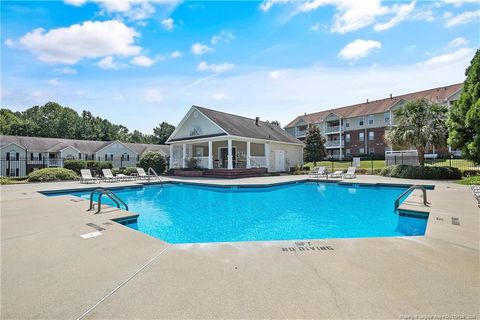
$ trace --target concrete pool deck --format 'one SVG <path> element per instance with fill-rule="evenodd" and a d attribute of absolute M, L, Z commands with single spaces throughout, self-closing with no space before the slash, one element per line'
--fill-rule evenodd
<path fill-rule="evenodd" d="M 479 209 L 468 187 L 449 182 L 404 180 L 372 176 L 358 176 L 354 183 L 434 184 L 436 189 L 427 191 L 430 215 L 425 236 L 417 237 L 311 240 L 193 244 L 169 244 L 111 221 L 133 213 L 111 208 L 98 215 L 86 211 L 89 202 L 70 196 L 48 198 L 37 191 L 84 188 L 88 186 L 75 182 L 10 185 L 1 187 L 1 319 L 36 318 L 62 319 L 83 317 L 92 319 L 147 318 L 408 318 L 434 316 L 445 318 L 462 315 L 471 319 L 480 317 L 480 270 Z M 232 180 L 164 178 L 166 180 L 218 184 L 266 184 L 302 180 L 306 176 L 278 176 Z M 411 208 L 422 208 L 420 194 L 415 191 L 402 205 Z M 98 230 L 103 235 L 83 240 L 80 235 Z M 106 187 L 131 185 L 135 183 L 104 183 Z"/>

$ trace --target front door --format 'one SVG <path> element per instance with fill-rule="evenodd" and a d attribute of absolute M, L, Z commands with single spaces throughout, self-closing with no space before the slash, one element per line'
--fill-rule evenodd
<path fill-rule="evenodd" d="M 221 167 L 224 168 L 228 168 L 228 148 L 220 148 L 220 155 Z M 232 147 L 232 157 L 233 155 L 232 163 L 234 169 L 236 166 L 236 148 L 234 147 Z"/>
<path fill-rule="evenodd" d="M 285 171 L 285 151 L 283 150 L 275 150 L 275 171 L 279 172 L 280 171 Z"/>

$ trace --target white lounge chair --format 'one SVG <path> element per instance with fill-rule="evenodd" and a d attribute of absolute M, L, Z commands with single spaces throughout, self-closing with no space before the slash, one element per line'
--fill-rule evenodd
<path fill-rule="evenodd" d="M 342 178 L 344 174 L 345 173 L 341 170 L 337 170 L 339 171 L 335 171 L 335 172 L 330 174 L 329 176 L 332 178 Z"/>
<path fill-rule="evenodd" d="M 317 178 L 322 177 L 327 177 L 327 173 L 326 168 L 325 166 L 320 166 L 318 167 L 314 167 L 310 173 L 309 172 L 309 177 Z"/>
<path fill-rule="evenodd" d="M 350 179 L 352 179 L 356 177 L 356 172 L 355 174 L 356 168 L 355 166 L 351 166 L 350 168 L 349 166 L 347 171 L 343 176 L 343 178 Z"/>
<path fill-rule="evenodd" d="M 141 179 L 146 179 L 154 177 L 153 175 L 146 174 L 145 170 L 142 168 L 137 167 L 136 170 L 137 168 L 138 177 Z"/>
<path fill-rule="evenodd" d="M 100 179 L 92 176 L 90 169 L 81 169 L 80 172 L 81 174 L 80 183 L 95 183 L 100 182 Z"/>
<path fill-rule="evenodd" d="M 108 182 L 113 182 L 120 181 L 119 177 L 115 177 L 111 171 L 111 169 L 102 169 L 103 177 L 104 175 L 104 180 Z"/>

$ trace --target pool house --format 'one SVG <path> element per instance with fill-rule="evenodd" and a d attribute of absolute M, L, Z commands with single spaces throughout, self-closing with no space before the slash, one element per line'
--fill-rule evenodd
<path fill-rule="evenodd" d="M 261 121 L 258 117 L 253 119 L 196 106 L 192 106 L 169 138 L 166 143 L 170 145 L 170 169 L 181 169 L 188 168 L 193 158 L 198 167 L 206 169 L 206 175 L 217 176 L 244 176 L 267 172 L 278 172 L 287 171 L 292 167 L 303 164 L 303 143 L 289 134 L 280 127 L 265 121 Z"/>

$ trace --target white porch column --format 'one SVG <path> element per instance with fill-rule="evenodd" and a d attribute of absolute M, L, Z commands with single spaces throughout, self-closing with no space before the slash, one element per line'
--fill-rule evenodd
<path fill-rule="evenodd" d="M 173 146 L 171 143 L 169 146 L 170 155 L 169 162 L 169 168 L 172 169 L 174 164 L 173 151 Z"/>
<path fill-rule="evenodd" d="M 186 166 L 186 144 L 183 144 L 182 147 L 182 168 L 185 168 Z"/>
<path fill-rule="evenodd" d="M 251 168 L 251 163 L 250 159 L 251 155 L 251 142 L 249 141 L 247 141 L 247 147 L 246 164 L 246 168 L 249 169 Z"/>
<path fill-rule="evenodd" d="M 209 141 L 208 144 L 208 169 L 213 169 L 213 145 L 212 141 Z"/>
<path fill-rule="evenodd" d="M 269 145 L 270 144 L 266 143 L 264 145 L 265 160 L 266 164 L 267 172 L 269 171 L 269 167 L 270 163 L 269 158 L 270 154 Z"/>
<path fill-rule="evenodd" d="M 343 142 L 342 135 L 342 118 L 340 118 L 339 121 L 339 133 L 340 143 L 339 156 L 339 160 L 342 160 L 342 140 Z"/>
<path fill-rule="evenodd" d="M 230 139 L 228 139 L 228 158 L 227 156 L 228 162 L 227 169 L 233 169 L 233 163 L 232 146 L 232 140 Z"/>

